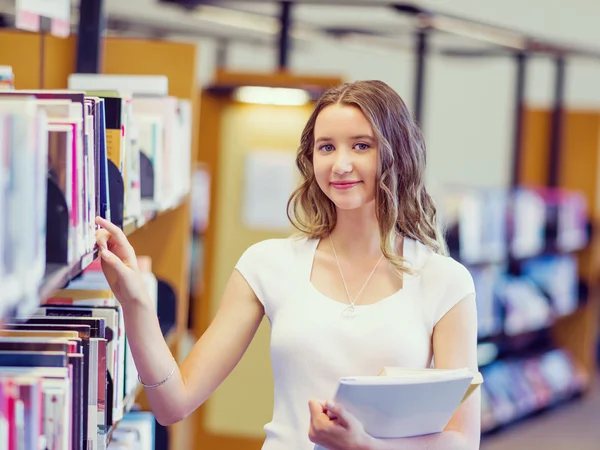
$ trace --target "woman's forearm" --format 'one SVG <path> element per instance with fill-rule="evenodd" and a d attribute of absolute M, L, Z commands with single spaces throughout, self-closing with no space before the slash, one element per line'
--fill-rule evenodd
<path fill-rule="evenodd" d="M 444 431 L 442 433 L 410 438 L 394 439 L 380 439 L 372 438 L 364 450 L 475 450 L 479 446 L 470 444 L 464 434 L 456 431 Z"/>
<path fill-rule="evenodd" d="M 136 301 L 125 302 L 123 308 L 126 334 L 140 379 L 146 384 L 156 384 L 165 379 L 175 367 L 173 375 L 163 385 L 153 388 L 145 388 L 146 395 L 157 421 L 162 425 L 170 425 L 184 418 L 187 414 L 185 381 L 162 334 L 156 312 L 147 296 Z"/>

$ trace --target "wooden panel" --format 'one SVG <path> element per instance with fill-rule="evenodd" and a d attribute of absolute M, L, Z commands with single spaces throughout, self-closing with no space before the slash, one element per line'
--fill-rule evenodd
<path fill-rule="evenodd" d="M 532 109 L 525 109 L 523 116 L 524 125 L 522 142 L 523 142 L 519 180 L 521 184 L 530 185 L 545 185 L 547 181 L 549 146 L 549 137 L 551 116 L 548 110 Z"/>
<path fill-rule="evenodd" d="M 12 65 L 15 78 L 15 89 L 63 89 L 67 87 L 68 76 L 75 71 L 76 49 L 76 37 L 72 36 L 65 39 L 48 35 L 44 35 L 44 52 L 42 56 L 42 36 L 37 33 L 22 32 L 13 30 L 0 30 L 0 65 Z M 43 62 L 43 85 L 41 70 Z"/>
<path fill-rule="evenodd" d="M 45 40 L 44 71 L 44 89 L 63 89 L 67 87 L 69 74 L 76 72 L 76 56 L 77 40 L 75 36 L 63 39 L 52 36 L 46 35 Z"/>
<path fill-rule="evenodd" d="M 35 89 L 40 87 L 40 72 L 41 61 L 40 56 L 41 42 L 41 38 L 38 34 L 25 32 L 14 30 L 2 29 L 0 32 L 0 65 L 7 65 L 12 66 L 15 79 L 15 89 Z"/>
<path fill-rule="evenodd" d="M 162 214 L 155 220 L 149 223 L 129 236 L 129 240 L 136 250 L 136 254 L 150 256 L 152 260 L 153 273 L 159 278 L 172 286 L 177 294 L 177 323 L 179 332 L 184 333 L 186 329 L 187 317 L 187 300 L 189 292 L 188 282 L 189 258 L 189 218 L 190 210 L 189 203 L 187 200 L 182 206 Z"/>
<path fill-rule="evenodd" d="M 169 94 L 181 98 L 197 101 L 197 75 L 196 60 L 197 46 L 193 44 L 165 41 L 153 41 L 137 39 L 110 37 L 105 40 L 105 49 L 106 55 L 103 65 L 103 72 L 111 74 L 129 74 L 166 75 L 169 80 Z"/>
<path fill-rule="evenodd" d="M 216 228 L 209 225 L 215 223 L 219 206 L 217 185 L 219 161 L 220 135 L 216 130 L 220 130 L 222 109 L 228 102 L 227 98 L 215 96 L 208 92 L 204 91 L 200 94 L 199 134 L 201 138 L 198 146 L 197 161 L 205 166 L 210 176 L 210 190 L 208 226 L 204 234 L 204 252 L 203 259 L 208 262 L 213 261 L 215 256 L 215 244 Z M 193 309 L 195 313 L 193 320 L 195 333 L 197 337 L 201 336 L 209 325 L 210 302 L 203 300 L 212 298 L 212 289 L 214 285 L 211 281 L 213 277 L 214 268 L 213 264 L 201 263 L 203 273 L 197 279 L 197 284 L 194 288 L 193 299 L 197 303 Z"/>
<path fill-rule="evenodd" d="M 590 297 L 587 304 L 581 308 L 574 314 L 560 320 L 553 328 L 553 336 L 558 345 L 562 348 L 568 349 L 582 367 L 591 382 L 596 373 L 596 349 L 598 334 L 598 293 L 596 290 Z"/>
<path fill-rule="evenodd" d="M 576 111 L 570 110 L 565 118 L 565 124 L 563 146 L 560 168 L 560 187 L 582 191 L 586 195 L 592 215 L 596 219 L 600 218 L 597 206 L 598 196 L 597 188 L 598 184 L 598 162 L 600 146 L 600 113 L 593 111 Z"/>
<path fill-rule="evenodd" d="M 220 204 L 217 200 L 219 196 L 218 182 L 220 178 L 218 172 L 220 157 L 220 135 L 222 110 L 230 103 L 229 99 L 204 91 L 201 95 L 200 108 L 199 133 L 201 137 L 197 157 L 198 161 L 206 166 L 211 178 L 211 186 L 209 224 L 214 224 L 217 220 Z M 198 302 L 195 308 L 194 327 L 196 337 L 201 336 L 209 325 L 211 320 L 211 300 L 216 283 L 211 282 L 214 278 L 215 266 L 211 262 L 215 260 L 217 227 L 209 225 L 204 236 L 205 244 L 203 274 L 199 278 L 193 297 L 194 301 Z M 242 438 L 225 435 L 216 435 L 209 432 L 205 427 L 207 403 L 196 409 L 194 420 L 196 425 L 195 442 L 199 442 L 202 448 L 217 448 L 221 450 L 259 450 L 262 445 L 262 439 Z"/>
<path fill-rule="evenodd" d="M 564 118 L 563 137 L 559 170 L 559 187 L 581 191 L 586 195 L 593 222 L 598 223 L 598 166 L 600 143 L 600 111 L 566 110 Z M 596 346 L 598 330 L 598 306 L 599 302 L 598 279 L 600 240 L 594 236 L 591 244 L 578 255 L 580 274 L 588 283 L 590 291 L 585 305 L 574 314 L 560 320 L 553 328 L 553 334 L 558 345 L 569 350 L 590 376 L 596 371 Z M 549 144 L 552 114 L 550 110 L 538 109 L 528 109 L 525 114 L 525 121 L 521 178 L 522 184 L 546 185 L 548 180 Z"/>
<path fill-rule="evenodd" d="M 565 116 L 565 121 L 563 145 L 560 163 L 560 186 L 566 188 L 583 192 L 587 198 L 592 220 L 597 222 L 599 215 L 597 206 L 598 196 L 597 188 L 598 184 L 598 153 L 600 149 L 600 113 L 595 111 L 569 110 Z M 587 300 L 587 304 L 575 314 L 560 321 L 554 328 L 554 334 L 557 341 L 561 346 L 568 349 L 582 364 L 587 373 L 592 377 L 596 369 L 596 349 L 599 317 L 598 312 L 598 268 L 595 263 L 593 253 L 597 248 L 598 237 L 594 237 L 591 245 L 580 254 L 579 261 L 581 275 L 587 280 L 591 290 Z"/>

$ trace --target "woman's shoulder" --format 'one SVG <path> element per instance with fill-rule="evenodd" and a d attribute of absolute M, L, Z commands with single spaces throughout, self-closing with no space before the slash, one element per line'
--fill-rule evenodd
<path fill-rule="evenodd" d="M 244 252 L 243 257 L 251 259 L 260 262 L 288 263 L 299 256 L 303 254 L 314 244 L 314 240 L 302 235 L 296 235 L 284 238 L 272 238 L 259 241 L 249 246 Z"/>
<path fill-rule="evenodd" d="M 415 241 L 415 261 L 416 271 L 427 283 L 431 282 L 444 287 L 454 286 L 459 290 L 469 291 L 474 289 L 472 276 L 467 267 L 449 255 L 438 253 L 421 243 Z"/>
<path fill-rule="evenodd" d="M 247 281 L 255 293 L 257 297 L 265 307 L 265 311 L 270 318 L 272 318 L 276 308 L 285 296 L 281 296 L 283 287 L 289 285 L 288 281 L 299 273 L 296 269 L 301 266 L 315 241 L 302 236 L 298 237 L 294 236 L 287 238 L 273 238 L 260 241 L 249 246 L 240 257 L 235 268 Z"/>
<path fill-rule="evenodd" d="M 438 253 L 420 243 L 417 254 L 420 266 L 417 271 L 419 279 L 418 285 L 420 290 L 420 297 L 424 302 L 424 307 L 428 314 L 432 327 L 436 325 L 442 317 L 460 301 L 476 293 L 473 278 L 467 267 L 450 256 Z"/>

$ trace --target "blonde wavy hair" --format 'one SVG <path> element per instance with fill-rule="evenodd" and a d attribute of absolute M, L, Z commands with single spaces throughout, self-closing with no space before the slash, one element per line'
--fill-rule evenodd
<path fill-rule="evenodd" d="M 335 205 L 318 186 L 313 169 L 314 137 L 315 122 L 319 114 L 325 107 L 336 104 L 348 105 L 360 109 L 370 123 L 378 141 L 378 188 L 376 192 L 376 211 L 381 239 L 381 251 L 400 274 L 412 272 L 406 261 L 399 253 L 399 238 L 408 237 L 420 242 L 436 253 L 447 255 L 448 251 L 438 219 L 435 204 L 425 187 L 426 147 L 420 130 L 400 96 L 386 84 L 380 81 L 361 81 L 339 85 L 328 90 L 319 99 L 304 129 L 296 158 L 296 164 L 302 176 L 302 183 L 293 193 L 288 202 L 287 215 L 294 227 L 307 237 L 315 239 L 328 237 L 336 225 L 337 218 Z"/>

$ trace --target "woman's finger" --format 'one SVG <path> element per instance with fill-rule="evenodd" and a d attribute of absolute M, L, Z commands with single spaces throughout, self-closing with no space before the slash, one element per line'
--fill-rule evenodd
<path fill-rule="evenodd" d="M 106 248 L 101 248 L 99 254 L 104 263 L 108 265 L 113 269 L 119 273 L 122 273 L 127 270 L 127 266 L 116 255 Z"/>
<path fill-rule="evenodd" d="M 128 244 L 127 238 L 121 229 L 117 226 L 111 222 L 103 218 L 98 216 L 96 219 L 96 224 L 100 225 L 103 229 L 107 230 L 118 245 L 124 245 Z"/>
<path fill-rule="evenodd" d="M 107 230 L 103 229 L 98 229 L 100 230 L 96 230 L 96 242 L 99 248 L 104 249 L 104 248 L 108 248 L 108 242 L 111 236 L 109 232 Z"/>
<path fill-rule="evenodd" d="M 328 401 L 326 405 L 328 413 L 331 418 L 331 415 L 335 417 L 335 419 L 339 424 L 345 428 L 349 427 L 349 422 L 348 418 L 344 409 L 338 406 L 331 401 Z"/>

